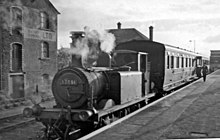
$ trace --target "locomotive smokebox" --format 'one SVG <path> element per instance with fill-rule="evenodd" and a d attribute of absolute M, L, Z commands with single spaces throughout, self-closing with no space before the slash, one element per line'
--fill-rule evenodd
<path fill-rule="evenodd" d="M 94 102 L 99 98 L 103 96 L 104 91 L 106 84 L 106 78 L 104 73 L 100 71 L 90 71 L 85 69 L 74 67 L 68 67 L 58 72 L 55 76 L 52 83 L 52 91 L 56 101 L 58 105 L 59 105 L 66 108 L 69 106 L 73 109 L 81 108 L 85 108 L 92 107 Z"/>

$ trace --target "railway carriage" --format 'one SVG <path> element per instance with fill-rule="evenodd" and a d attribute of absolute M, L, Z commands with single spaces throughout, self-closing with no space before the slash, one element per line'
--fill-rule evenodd
<path fill-rule="evenodd" d="M 127 50 L 131 50 L 144 52 L 148 53 L 149 60 L 150 66 L 150 92 L 154 92 L 159 96 L 163 96 L 163 94 L 167 94 L 167 91 L 169 91 L 179 86 L 184 83 L 193 79 L 197 77 L 201 77 L 201 67 L 205 62 L 208 63 L 208 59 L 196 53 L 182 49 L 178 47 L 173 46 L 164 44 L 158 42 L 142 40 L 133 40 L 131 41 L 126 42 L 119 44 L 116 48 L 116 50 L 123 50 L 123 49 Z"/>
<path fill-rule="evenodd" d="M 187 81 L 189 81 L 196 77 L 196 63 L 197 59 L 196 58 L 196 54 L 192 52 L 181 49 L 180 48 L 168 45 L 164 45 L 165 49 L 165 60 L 164 58 L 165 66 L 165 74 L 164 76 L 165 78 L 163 87 L 165 91 L 170 90 L 170 89 L 180 85 Z"/>

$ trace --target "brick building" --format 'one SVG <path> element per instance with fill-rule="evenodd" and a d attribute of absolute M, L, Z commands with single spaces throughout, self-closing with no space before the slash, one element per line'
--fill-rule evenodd
<path fill-rule="evenodd" d="M 220 50 L 211 50 L 210 61 L 210 71 L 212 72 L 218 69 L 220 69 Z"/>
<path fill-rule="evenodd" d="M 57 16 L 59 13 L 49 0 L 0 0 L 0 90 L 2 95 L 6 95 L 13 98 L 22 98 L 27 96 L 35 91 L 50 93 L 51 80 L 57 70 L 57 65 L 56 61 L 57 57 Z"/>

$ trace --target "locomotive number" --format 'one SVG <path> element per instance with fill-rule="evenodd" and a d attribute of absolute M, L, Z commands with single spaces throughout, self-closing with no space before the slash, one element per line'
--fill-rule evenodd
<path fill-rule="evenodd" d="M 73 79 L 63 79 L 60 81 L 60 85 L 63 86 L 77 86 L 78 84 L 77 80 Z"/>

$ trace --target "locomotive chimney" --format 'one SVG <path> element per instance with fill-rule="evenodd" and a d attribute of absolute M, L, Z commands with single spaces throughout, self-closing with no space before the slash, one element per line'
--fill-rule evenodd
<path fill-rule="evenodd" d="M 70 44 L 70 48 L 76 48 L 76 44 L 75 46 L 76 41 L 82 39 L 84 36 L 84 32 L 82 31 L 74 31 L 70 32 L 71 36 L 69 37 L 73 40 L 72 41 Z M 82 59 L 81 56 L 74 54 L 71 55 L 72 59 L 70 65 L 70 66 L 79 67 L 83 67 L 82 63 Z"/>
<path fill-rule="evenodd" d="M 149 37 L 150 41 L 153 41 L 153 26 L 150 26 L 149 29 Z"/>
<path fill-rule="evenodd" d="M 117 24 L 117 28 L 120 29 L 121 29 L 121 23 L 119 21 Z"/>
<path fill-rule="evenodd" d="M 71 37 L 72 41 L 70 44 L 70 47 L 75 47 L 76 40 L 80 39 L 84 37 L 84 32 L 82 31 L 71 31 L 70 34 L 71 34 L 70 39 Z"/>

